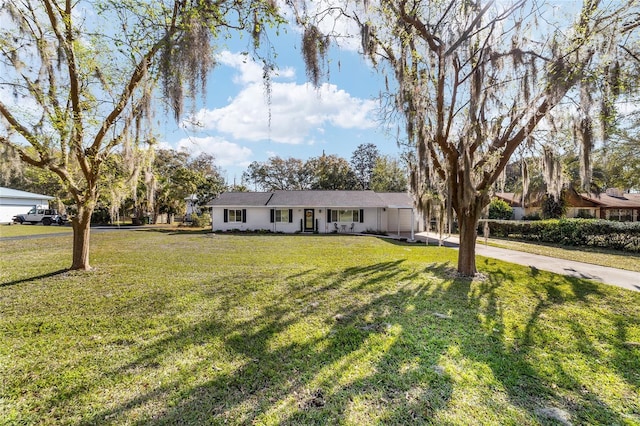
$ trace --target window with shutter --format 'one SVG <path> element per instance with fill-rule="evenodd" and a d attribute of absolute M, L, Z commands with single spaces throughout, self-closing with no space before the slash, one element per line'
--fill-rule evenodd
<path fill-rule="evenodd" d="M 291 209 L 275 209 L 273 210 L 274 214 L 274 221 L 278 223 L 292 223 L 293 210 Z"/>

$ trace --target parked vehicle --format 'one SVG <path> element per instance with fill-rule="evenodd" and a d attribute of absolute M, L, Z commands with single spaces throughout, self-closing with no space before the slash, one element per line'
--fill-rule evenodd
<path fill-rule="evenodd" d="M 58 214 L 57 210 L 48 208 L 44 206 L 34 206 L 27 214 L 20 214 L 13 217 L 13 221 L 21 224 L 26 223 L 36 224 L 41 223 L 46 226 L 54 224 L 62 225 L 67 222 L 67 216 Z"/>

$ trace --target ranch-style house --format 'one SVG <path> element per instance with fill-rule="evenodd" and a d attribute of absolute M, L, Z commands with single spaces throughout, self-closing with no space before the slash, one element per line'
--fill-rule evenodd
<path fill-rule="evenodd" d="M 206 205 L 212 209 L 212 231 L 248 231 L 267 230 L 272 232 L 293 233 L 333 233 L 337 232 L 358 233 L 368 231 L 392 233 L 411 233 L 420 231 L 416 214 L 411 196 L 407 193 L 377 193 L 369 190 L 361 191 L 324 190 L 287 191 L 282 190 L 270 192 L 226 192 Z"/>

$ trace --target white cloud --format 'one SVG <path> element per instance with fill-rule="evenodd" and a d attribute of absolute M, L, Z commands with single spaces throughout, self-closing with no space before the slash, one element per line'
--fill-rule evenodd
<path fill-rule="evenodd" d="M 263 80 L 263 66 L 257 63 L 248 55 L 240 53 L 232 53 L 228 51 L 223 51 L 216 55 L 216 59 L 218 63 L 237 69 L 240 73 L 234 77 L 233 83 L 244 85 L 254 83 L 261 83 Z M 288 67 L 272 71 L 272 77 L 281 78 L 295 78 L 295 69 Z"/>
<path fill-rule="evenodd" d="M 352 2 L 346 2 L 343 0 L 316 0 L 305 4 L 307 14 L 312 17 L 319 17 L 317 24 L 322 33 L 334 36 L 331 42 L 338 45 L 341 49 L 353 51 L 358 51 L 361 47 L 360 30 L 358 25 L 354 20 L 344 16 L 358 14 L 361 19 L 375 19 L 364 11 L 362 3 L 358 1 Z M 281 10 L 284 10 L 289 22 L 296 22 L 295 15 L 284 2 L 281 2 Z M 302 29 L 300 26 L 292 25 L 293 31 L 301 33 Z"/>
<path fill-rule="evenodd" d="M 240 73 L 234 81 L 245 86 L 225 107 L 211 110 L 202 109 L 190 120 L 198 123 L 199 130 L 214 130 L 231 135 L 236 139 L 253 141 L 270 140 L 281 143 L 300 144 L 313 132 L 324 133 L 325 126 L 329 125 L 345 129 L 366 129 L 376 126 L 371 117 L 377 106 L 375 101 L 356 98 L 334 85 L 326 83 L 316 89 L 311 84 L 271 81 L 271 101 L 269 106 L 265 94 L 266 88 L 262 78 L 262 68 L 245 55 L 223 52 L 219 58 L 220 62 L 238 69 Z M 291 68 L 285 68 L 274 79 L 295 77 L 295 73 Z"/>
<path fill-rule="evenodd" d="M 216 159 L 216 164 L 224 168 L 231 166 L 245 167 L 249 165 L 253 154 L 252 150 L 218 137 L 188 137 L 180 140 L 171 146 L 165 143 L 161 143 L 160 147 L 166 149 L 187 150 L 192 156 L 196 156 L 201 153 L 205 153 L 212 154 Z"/>

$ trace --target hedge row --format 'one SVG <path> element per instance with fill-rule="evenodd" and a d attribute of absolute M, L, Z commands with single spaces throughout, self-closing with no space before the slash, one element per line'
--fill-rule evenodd
<path fill-rule="evenodd" d="M 591 246 L 636 252 L 640 252 L 640 222 L 619 222 L 596 219 L 552 219 L 540 221 L 508 221 L 488 220 L 490 235 L 500 237 L 512 237 L 526 240 L 574 246 Z M 480 222 L 478 231 L 479 235 L 483 235 L 484 221 Z"/>

